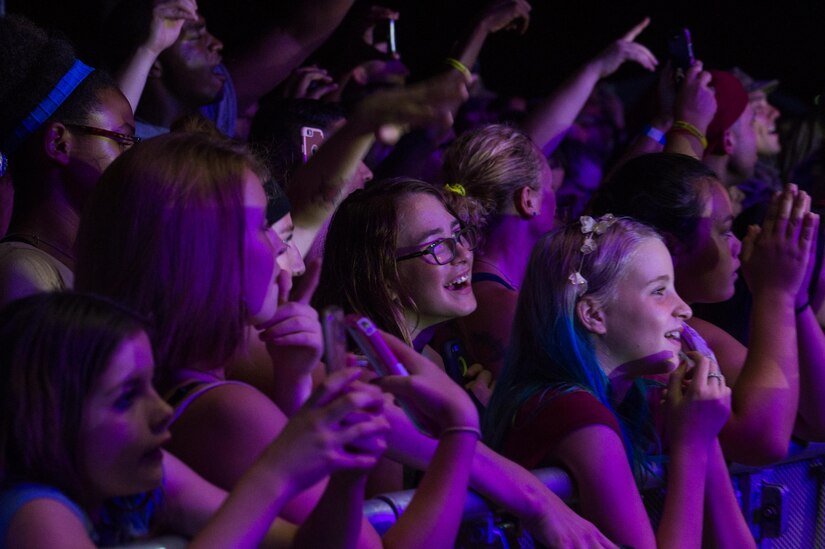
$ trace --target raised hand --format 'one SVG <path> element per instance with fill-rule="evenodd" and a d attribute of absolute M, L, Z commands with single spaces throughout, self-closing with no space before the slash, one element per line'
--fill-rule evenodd
<path fill-rule="evenodd" d="M 151 20 L 149 37 L 143 46 L 156 56 L 175 43 L 179 36 L 184 23 L 188 21 L 196 21 L 198 17 L 197 12 L 197 5 L 195 0 L 155 0 Z"/>
<path fill-rule="evenodd" d="M 338 89 L 338 85 L 328 73 L 325 69 L 313 65 L 295 69 L 285 82 L 282 88 L 282 96 L 288 98 L 297 98 L 320 99 L 326 95 Z"/>
<path fill-rule="evenodd" d="M 779 291 L 796 297 L 806 276 L 811 256 L 811 249 L 817 232 L 819 219 L 818 215 L 810 212 L 810 198 L 806 192 L 798 190 L 795 184 L 788 184 L 782 192 L 775 195 L 771 202 L 762 227 L 751 226 L 743 242 L 740 257 L 742 264 L 742 270 L 749 288 L 753 294 L 769 290 Z"/>
<path fill-rule="evenodd" d="M 255 327 L 260 331 L 258 337 L 265 343 L 276 370 L 276 379 L 285 377 L 292 379 L 308 375 L 320 360 L 323 353 L 323 339 L 321 326 L 317 311 L 308 304 L 318 284 L 320 264 L 309 264 L 307 273 L 302 277 L 301 284 L 292 294 L 291 301 L 287 301 L 291 288 L 291 277 L 287 271 L 281 271 L 278 280 L 279 289 L 281 294 L 278 308 L 272 319 Z"/>
<path fill-rule="evenodd" d="M 688 351 L 687 355 L 690 360 L 684 360 L 670 376 L 667 395 L 667 432 L 671 445 L 682 444 L 691 447 L 706 447 L 714 440 L 730 416 L 731 410 L 731 390 L 726 384 L 715 362 L 696 351 Z M 687 377 L 690 370 L 691 377 L 688 381 Z M 689 362 L 695 364 L 691 369 Z"/>
<path fill-rule="evenodd" d="M 265 450 L 261 460 L 278 470 L 293 493 L 306 489 L 331 473 L 344 470 L 368 471 L 374 466 L 386 447 L 385 436 L 389 428 L 389 424 L 383 414 L 383 396 L 380 390 L 367 384 L 354 382 L 362 374 L 359 368 L 347 368 L 329 376 L 309 398 L 299 411 L 292 417 L 278 436 Z"/>
<path fill-rule="evenodd" d="M 648 48 L 634 41 L 637 37 L 650 23 L 650 19 L 646 17 L 623 36 L 611 44 L 596 57 L 593 62 L 598 64 L 600 78 L 604 78 L 614 73 L 623 64 L 628 61 L 633 61 L 651 71 L 655 70 L 658 64 L 658 60 Z"/>
<path fill-rule="evenodd" d="M 703 69 L 703 63 L 698 60 L 686 72 L 677 92 L 674 110 L 674 118 L 691 124 L 704 133 L 716 113 L 717 107 L 715 92 L 710 86 L 711 74 Z"/>
<path fill-rule="evenodd" d="M 438 76 L 402 89 L 380 91 L 372 94 L 359 103 L 350 121 L 353 127 L 375 132 L 378 140 L 392 145 L 411 127 L 429 127 L 440 130 L 451 127 L 453 121 L 452 112 L 468 97 L 467 82 L 461 74 L 456 71 L 449 71 Z"/>
<path fill-rule="evenodd" d="M 427 422 L 423 427 L 436 437 L 448 427 L 469 427 L 478 429 L 479 419 L 475 407 L 464 389 L 449 378 L 441 369 L 400 340 L 384 332 L 381 332 L 390 349 L 409 372 L 410 376 L 386 376 L 373 381 L 376 385 L 402 399 L 407 406 L 414 407 L 417 417 Z"/>

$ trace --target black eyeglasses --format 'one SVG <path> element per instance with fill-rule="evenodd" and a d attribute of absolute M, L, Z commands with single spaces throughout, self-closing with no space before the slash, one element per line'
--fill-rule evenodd
<path fill-rule="evenodd" d="M 142 141 L 140 137 L 89 126 L 74 124 L 65 124 L 67 127 L 78 130 L 88 134 L 105 137 L 113 140 L 118 143 L 122 150 L 126 150 L 132 147 L 133 145 Z"/>
<path fill-rule="evenodd" d="M 479 233 L 476 227 L 472 226 L 467 226 L 458 230 L 450 237 L 439 239 L 429 244 L 423 249 L 419 251 L 398 257 L 396 257 L 396 261 L 402 261 L 428 255 L 431 255 L 436 264 L 445 265 L 453 261 L 456 255 L 457 249 L 457 244 L 461 244 L 466 250 L 473 251 L 478 246 L 479 240 Z"/>

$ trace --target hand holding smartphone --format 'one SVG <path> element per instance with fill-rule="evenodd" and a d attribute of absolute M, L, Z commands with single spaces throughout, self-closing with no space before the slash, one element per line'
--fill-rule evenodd
<path fill-rule="evenodd" d="M 329 307 L 322 312 L 322 322 L 325 350 L 324 356 L 328 374 L 346 367 L 347 333 L 349 335 L 366 358 L 370 366 L 378 376 L 395 375 L 409 375 L 406 369 L 394 355 L 373 323 L 368 318 L 355 315 L 344 315 L 342 310 L 337 307 Z"/>
<path fill-rule="evenodd" d="M 695 58 L 693 50 L 693 45 L 690 30 L 687 28 L 683 28 L 671 35 L 668 41 L 668 46 L 669 54 L 676 77 L 677 83 L 680 83 L 684 78 L 686 72 L 695 62 Z"/>

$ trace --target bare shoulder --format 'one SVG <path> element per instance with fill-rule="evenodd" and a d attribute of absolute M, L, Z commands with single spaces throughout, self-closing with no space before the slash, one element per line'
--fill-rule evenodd
<path fill-rule="evenodd" d="M 206 480 L 226 490 L 231 489 L 244 472 L 255 460 L 263 449 L 282 431 L 287 419 L 281 410 L 265 395 L 250 385 L 235 383 L 226 383 L 205 392 L 192 401 L 171 426 L 172 436 L 168 449 Z"/>
<path fill-rule="evenodd" d="M 76 513 L 63 503 L 55 499 L 45 497 L 32 500 L 26 503 L 19 509 L 10 522 L 5 542 L 5 546 L 23 549 L 31 549 L 47 547 L 58 549 L 62 548 L 93 549 L 95 546 L 89 536 L 83 523 Z"/>

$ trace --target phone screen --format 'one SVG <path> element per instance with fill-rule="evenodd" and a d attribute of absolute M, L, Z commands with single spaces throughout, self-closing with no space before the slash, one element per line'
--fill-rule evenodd
<path fill-rule="evenodd" d="M 305 164 L 310 157 L 316 153 L 318 149 L 324 141 L 324 135 L 321 129 L 310 127 L 301 127 L 302 151 Z"/>
<path fill-rule="evenodd" d="M 668 43 L 669 55 L 675 70 L 681 72 L 683 77 L 685 71 L 693 65 L 695 61 L 690 30 L 684 27 L 672 35 Z"/>
<path fill-rule="evenodd" d="M 346 319 L 347 329 L 378 375 L 409 375 L 406 369 L 394 355 L 373 323 L 368 318 L 350 314 Z"/>

